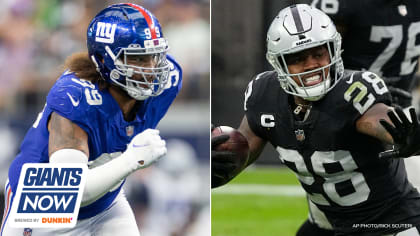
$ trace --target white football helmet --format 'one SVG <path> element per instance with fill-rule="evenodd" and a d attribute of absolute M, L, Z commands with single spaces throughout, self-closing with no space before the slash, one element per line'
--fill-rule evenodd
<path fill-rule="evenodd" d="M 282 9 L 273 21 L 267 33 L 267 50 L 266 57 L 269 62 L 274 68 L 278 74 L 278 78 L 281 86 L 286 93 L 301 97 L 306 100 L 315 101 L 321 99 L 327 92 L 331 90 L 342 77 L 344 72 L 343 62 L 341 56 L 341 37 L 331 19 L 323 12 L 306 4 L 298 4 Z M 289 73 L 288 66 L 285 59 L 285 55 L 299 52 L 311 48 L 317 47 L 322 45 L 325 45 L 329 53 L 330 59 L 330 64 L 313 70 L 295 74 Z M 322 71 L 322 81 L 312 86 L 305 86 L 302 80 L 302 76 L 312 73 Z M 290 76 L 297 76 L 302 84 L 298 85 Z M 324 69 L 329 67 L 329 74 L 326 74 Z"/>

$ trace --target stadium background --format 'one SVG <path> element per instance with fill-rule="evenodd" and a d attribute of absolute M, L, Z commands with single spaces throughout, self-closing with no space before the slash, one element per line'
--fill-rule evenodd
<path fill-rule="evenodd" d="M 174 55 L 184 69 L 183 88 L 175 102 L 158 127 L 164 139 L 168 141 L 168 158 L 159 165 L 140 171 L 134 176 L 130 176 L 125 188 L 137 218 L 142 236 L 164 235 L 210 235 L 209 184 L 209 103 L 210 43 L 209 0 L 135 0 L 130 2 L 139 4 L 152 11 L 158 18 L 171 47 L 170 54 Z M 62 65 L 66 57 L 73 53 L 86 50 L 86 28 L 95 14 L 108 5 L 125 1 L 65 0 L 4 0 L 0 9 L 0 148 L 0 184 L 2 193 L 7 174 L 8 167 L 17 152 L 24 135 L 44 105 L 47 92 L 63 70 Z M 174 163 L 173 159 L 180 160 Z"/>

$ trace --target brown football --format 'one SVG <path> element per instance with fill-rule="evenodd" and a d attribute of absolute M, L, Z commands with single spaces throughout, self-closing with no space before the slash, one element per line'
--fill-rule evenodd
<path fill-rule="evenodd" d="M 236 154 L 237 159 L 238 166 L 242 167 L 247 163 L 248 157 L 249 147 L 248 142 L 245 136 L 243 135 L 237 130 L 231 127 L 227 126 L 220 126 L 213 129 L 211 134 L 212 138 L 220 135 L 225 134 L 229 135 L 230 138 L 225 142 L 215 147 L 216 152 L 217 151 L 230 151 Z M 239 170 L 236 171 L 240 171 L 240 168 Z"/>

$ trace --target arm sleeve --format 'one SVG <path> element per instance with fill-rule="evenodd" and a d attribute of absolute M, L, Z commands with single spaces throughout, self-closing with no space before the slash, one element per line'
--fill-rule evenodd
<path fill-rule="evenodd" d="M 88 169 L 86 178 L 86 182 L 82 198 L 81 207 L 86 206 L 94 202 L 103 196 L 115 187 L 120 185 L 127 176 L 131 174 L 134 170 L 131 164 L 127 162 L 127 158 L 124 158 L 124 154 L 123 154 L 104 164 L 91 169 Z M 60 149 L 52 154 L 50 158 L 50 163 L 88 163 L 88 157 L 81 151 L 74 149 Z"/>

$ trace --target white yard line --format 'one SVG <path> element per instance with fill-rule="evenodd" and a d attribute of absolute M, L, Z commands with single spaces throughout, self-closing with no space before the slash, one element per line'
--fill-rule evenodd
<path fill-rule="evenodd" d="M 212 194 L 238 195 L 244 194 L 259 195 L 285 196 L 305 196 L 304 191 L 301 186 L 295 185 L 275 185 L 253 184 L 229 184 L 212 190 Z"/>

